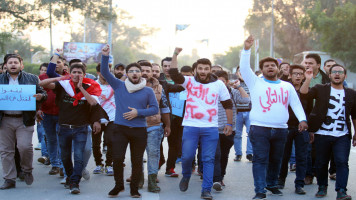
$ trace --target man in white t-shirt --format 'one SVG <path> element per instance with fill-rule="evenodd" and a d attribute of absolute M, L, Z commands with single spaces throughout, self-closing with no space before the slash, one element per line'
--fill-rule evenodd
<path fill-rule="evenodd" d="M 188 91 L 185 110 L 185 114 L 182 125 L 184 126 L 182 141 L 182 171 L 183 177 L 180 182 L 180 190 L 184 192 L 188 189 L 189 182 L 191 175 L 191 168 L 193 159 L 194 159 L 198 143 L 199 141 L 202 149 L 202 161 L 204 168 L 201 199 L 213 199 L 210 193 L 213 183 L 214 165 L 215 153 L 219 137 L 218 126 L 218 103 L 221 102 L 226 111 L 227 119 L 227 124 L 225 125 L 224 132 L 227 136 L 232 134 L 232 124 L 233 116 L 232 107 L 233 105 L 228 91 L 224 83 L 211 73 L 211 64 L 210 60 L 203 58 L 197 61 L 196 75 L 194 77 L 190 76 L 184 76 L 178 72 L 177 65 L 177 56 L 183 50 L 180 48 L 176 48 L 172 59 L 171 68 L 169 72 L 171 77 L 175 83 L 181 84 Z"/>
<path fill-rule="evenodd" d="M 314 107 L 308 119 L 310 124 L 309 130 L 311 137 L 314 141 L 316 154 L 316 164 L 315 162 L 317 180 L 319 188 L 315 196 L 320 198 L 327 196 L 328 176 L 328 165 L 331 154 L 333 154 L 336 167 L 336 180 L 335 189 L 337 192 L 337 200 L 351 200 L 351 196 L 347 195 L 347 184 L 349 172 L 348 161 L 351 146 L 350 142 L 351 134 L 351 128 L 350 115 L 352 118 L 355 132 L 356 118 L 356 94 L 354 90 L 344 87 L 343 83 L 346 77 L 346 69 L 342 66 L 338 64 L 334 64 L 330 69 L 329 77 L 332 83 L 324 84 L 318 84 L 308 90 L 313 74 L 313 70 L 307 70 L 305 74 L 306 79 L 300 90 L 302 94 L 302 98 L 307 98 L 311 103 L 315 99 Z M 354 134 L 353 141 L 353 146 L 356 146 L 356 137 Z"/>
<path fill-rule="evenodd" d="M 252 144 L 254 156 L 253 157 L 253 171 L 255 190 L 256 195 L 253 199 L 266 199 L 266 192 L 265 188 L 276 195 L 284 195 L 277 188 L 278 179 L 285 143 L 287 138 L 288 130 L 287 122 L 289 118 L 288 106 L 290 105 L 299 122 L 298 131 L 307 130 L 306 117 L 304 111 L 298 96 L 293 86 L 289 83 L 278 79 L 279 68 L 277 60 L 270 57 L 264 58 L 259 61 L 259 66 L 264 78 L 260 78 L 250 69 L 250 58 L 251 48 L 255 39 L 251 36 L 244 42 L 244 48 L 241 53 L 240 66 L 241 75 L 249 89 L 252 104 L 252 108 L 250 112 L 250 125 L 249 137 Z"/>

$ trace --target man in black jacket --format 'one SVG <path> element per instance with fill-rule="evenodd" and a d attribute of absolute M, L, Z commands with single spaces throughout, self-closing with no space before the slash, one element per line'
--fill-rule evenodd
<path fill-rule="evenodd" d="M 3 171 L 3 175 L 5 182 L 0 188 L 1 189 L 8 189 L 16 187 L 16 179 L 17 175 L 14 158 L 15 152 L 15 143 L 17 143 L 17 147 L 19 151 L 21 159 L 21 166 L 24 173 L 24 179 L 27 185 L 31 185 L 33 181 L 32 170 L 33 155 L 32 140 L 34 129 L 36 111 L 5 111 L 0 111 L 0 149 Z M 12 54 L 5 57 L 5 61 L 7 68 L 7 72 L 0 75 L 0 84 L 5 85 L 36 85 L 36 94 L 32 96 L 36 98 L 37 107 L 38 109 L 40 103 L 46 100 L 47 96 L 46 92 L 39 85 L 39 80 L 37 76 L 22 71 L 23 67 L 22 58 L 16 54 Z"/>
<path fill-rule="evenodd" d="M 309 69 L 305 74 L 306 80 L 300 90 L 301 94 L 308 94 L 306 95 L 302 95 L 302 98 L 307 98 L 310 103 L 315 99 L 315 105 L 311 112 L 308 121 L 310 125 L 309 129 L 311 140 L 315 139 L 316 163 L 316 170 L 317 180 L 319 187 L 316 197 L 323 197 L 327 195 L 328 177 L 328 165 L 331 153 L 333 154 L 336 165 L 336 180 L 335 189 L 337 192 L 337 200 L 351 199 L 351 196 L 346 194 L 346 190 L 349 172 L 348 161 L 350 150 L 351 127 L 350 116 L 351 115 L 355 132 L 356 118 L 356 94 L 354 90 L 348 88 L 344 88 L 343 83 L 346 77 L 346 69 L 342 66 L 338 64 L 334 64 L 330 69 L 329 77 L 331 80 L 331 84 L 316 85 L 309 90 L 308 89 L 311 80 L 313 76 L 313 72 Z M 356 135 L 353 138 L 353 145 L 356 146 Z"/>

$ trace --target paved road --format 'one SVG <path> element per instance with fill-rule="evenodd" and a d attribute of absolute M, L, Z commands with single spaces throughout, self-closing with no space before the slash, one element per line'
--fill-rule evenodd
<path fill-rule="evenodd" d="M 81 199 L 85 200 L 98 199 L 107 199 L 107 193 L 111 190 L 114 185 L 113 177 L 106 176 L 101 174 L 97 175 L 92 174 L 95 164 L 92 157 L 87 169 L 91 172 L 91 179 L 87 181 L 83 180 L 80 185 L 81 195 L 72 195 L 59 183 L 61 179 L 59 176 L 48 176 L 49 166 L 45 166 L 37 162 L 37 159 L 40 155 L 40 151 L 35 151 L 34 158 L 34 170 L 33 172 L 35 180 L 31 186 L 27 186 L 24 182 L 17 182 L 17 188 L 15 189 L 0 191 L 0 200 L 34 200 Z M 227 174 L 224 181 L 227 187 L 221 192 L 213 192 L 214 199 L 219 200 L 239 200 L 252 199 L 254 192 L 252 173 L 252 163 L 248 162 L 245 158 L 240 162 L 233 162 L 234 152 L 232 149 L 227 170 Z M 178 188 L 179 181 L 181 177 L 177 178 L 165 177 L 162 169 L 158 176 L 160 181 L 161 193 L 157 194 L 147 192 L 147 176 L 144 187 L 141 191 L 143 200 L 183 200 L 200 199 L 201 181 L 198 176 L 193 175 L 190 182 L 190 186 L 187 192 L 180 192 Z M 295 173 L 290 172 L 286 182 L 286 188 L 283 190 L 284 196 L 273 196 L 268 193 L 267 199 L 283 200 L 306 199 L 304 200 L 317 199 L 313 197 L 317 190 L 317 186 L 314 180 L 314 185 L 305 186 L 306 195 L 301 196 L 294 193 L 294 183 Z M 356 167 L 356 148 L 352 148 L 350 156 L 350 174 L 348 188 L 348 193 L 356 198 Z M 334 181 L 329 180 L 330 186 L 328 190 L 328 195 L 325 199 L 336 199 L 336 193 L 334 190 Z M 129 185 L 126 185 L 126 191 L 119 195 L 118 199 L 132 199 L 129 195 Z M 127 154 L 125 173 L 125 177 L 129 177 L 131 169 L 129 160 L 130 156 Z M 181 171 L 181 164 L 178 164 L 176 170 L 179 174 Z M 167 144 L 165 139 L 164 145 L 165 153 L 167 153 Z M 37 136 L 33 137 L 34 144 L 37 144 Z M 145 164 L 146 176 L 147 174 L 147 169 Z M 0 173 L 2 176 L 2 168 Z"/>

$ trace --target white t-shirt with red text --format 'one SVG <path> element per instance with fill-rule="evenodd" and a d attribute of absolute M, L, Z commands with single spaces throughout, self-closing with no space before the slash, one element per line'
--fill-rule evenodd
<path fill-rule="evenodd" d="M 218 127 L 218 105 L 219 101 L 225 101 L 231 98 L 227 88 L 223 82 L 219 80 L 205 84 L 200 83 L 196 81 L 194 77 L 190 76 L 185 76 L 185 80 L 182 86 L 186 89 L 187 93 L 187 97 L 185 110 L 185 114 L 182 125 L 184 126 L 201 127 Z"/>

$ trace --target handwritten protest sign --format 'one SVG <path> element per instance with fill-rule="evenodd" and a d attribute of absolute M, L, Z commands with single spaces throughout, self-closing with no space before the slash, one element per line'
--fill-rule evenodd
<path fill-rule="evenodd" d="M 36 98 L 32 96 L 36 93 L 36 86 L 34 85 L 0 85 L 0 110 L 22 111 L 32 111 L 36 110 Z"/>
<path fill-rule="evenodd" d="M 180 100 L 182 99 L 182 95 L 179 93 L 169 93 L 169 98 L 172 109 L 172 114 L 181 117 L 183 117 L 184 105 L 185 100 Z"/>

